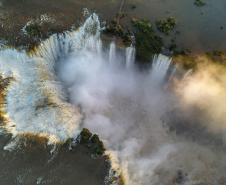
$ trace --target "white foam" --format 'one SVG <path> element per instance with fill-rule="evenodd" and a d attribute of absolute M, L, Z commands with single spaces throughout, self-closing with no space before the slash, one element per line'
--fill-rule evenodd
<path fill-rule="evenodd" d="M 97 15 L 93 14 L 87 20 L 83 26 L 74 32 L 67 32 L 61 35 L 55 35 L 43 42 L 36 52 L 30 55 L 11 49 L 0 51 L 0 71 L 4 77 L 14 77 L 7 91 L 5 110 L 9 121 L 6 125 L 7 129 L 15 135 L 28 133 L 48 136 L 52 143 L 75 136 L 81 126 L 82 115 L 76 105 L 80 105 L 85 113 L 84 126 L 88 128 L 93 132 L 99 134 L 105 145 L 112 164 L 112 168 L 109 173 L 110 177 L 106 179 L 106 183 L 118 184 L 122 174 L 126 185 L 151 185 L 166 184 L 175 178 L 175 174 L 180 167 L 189 173 L 190 182 L 198 182 L 199 178 L 208 173 L 208 178 L 204 184 L 213 184 L 215 177 L 223 179 L 222 173 L 225 169 L 226 160 L 220 152 L 215 155 L 209 148 L 186 142 L 173 140 L 162 124 L 161 117 L 171 106 L 168 92 L 164 91 L 161 86 L 166 76 L 172 60 L 164 55 L 155 56 L 152 68 L 149 74 L 140 73 L 133 69 L 135 52 L 134 48 L 128 48 L 121 56 L 118 52 L 114 42 L 110 43 L 110 48 L 107 53 L 102 47 L 102 43 L 100 39 L 100 23 Z M 4 149 L 12 149 L 16 144 L 12 142 Z M 126 68 L 117 64 L 121 62 Z M 210 165 L 211 169 L 204 167 Z"/>
<path fill-rule="evenodd" d="M 126 67 L 129 68 L 133 67 L 135 62 L 135 48 L 132 46 L 128 47 L 126 49 Z"/>

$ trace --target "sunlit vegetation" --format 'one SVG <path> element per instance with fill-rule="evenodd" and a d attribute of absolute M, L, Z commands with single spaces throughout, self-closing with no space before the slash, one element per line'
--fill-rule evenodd
<path fill-rule="evenodd" d="M 182 68 L 187 69 L 191 69 L 195 70 L 198 66 L 198 65 L 207 63 L 218 64 L 223 65 L 221 66 L 226 66 L 226 53 L 222 51 L 212 51 L 214 52 L 209 52 L 201 54 L 195 55 L 179 54 L 174 56 L 173 59 L 174 62 L 182 67 Z"/>

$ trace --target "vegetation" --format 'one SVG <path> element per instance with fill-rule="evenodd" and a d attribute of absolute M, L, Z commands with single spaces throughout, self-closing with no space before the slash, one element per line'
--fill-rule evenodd
<path fill-rule="evenodd" d="M 201 7 L 207 4 L 202 0 L 195 0 L 194 4 L 199 7 Z"/>
<path fill-rule="evenodd" d="M 26 33 L 30 36 L 33 37 L 41 37 L 42 35 L 41 30 L 41 26 L 39 24 L 35 23 L 30 23 L 32 24 L 27 25 L 25 28 Z"/>
<path fill-rule="evenodd" d="M 77 139 L 77 143 L 78 141 L 79 143 L 84 145 L 90 148 L 91 149 L 91 153 L 96 156 L 100 156 L 103 155 L 105 150 L 103 142 L 99 139 L 99 136 L 95 134 L 93 135 L 88 129 L 84 128 L 83 129 Z"/>
<path fill-rule="evenodd" d="M 90 139 L 92 136 L 92 134 L 88 129 L 84 128 L 83 129 L 80 134 L 79 137 L 79 143 L 84 144 L 85 144 L 89 143 Z"/>
<path fill-rule="evenodd" d="M 127 45 L 131 43 L 131 33 L 128 28 L 126 28 L 120 24 L 117 20 L 117 18 L 115 18 L 108 24 L 107 25 L 105 31 L 104 29 L 105 34 L 107 34 L 111 35 L 116 36 L 122 39 L 124 43 L 125 44 Z"/>
<path fill-rule="evenodd" d="M 167 35 L 175 28 L 176 24 L 176 19 L 172 17 L 168 17 L 168 18 L 156 21 L 156 25 L 158 30 L 163 33 Z"/>
<path fill-rule="evenodd" d="M 154 31 L 151 24 L 148 20 L 141 20 L 133 19 L 132 22 L 132 26 L 133 24 L 135 38 L 136 46 L 136 53 L 137 59 L 143 62 L 149 62 L 150 60 L 153 55 L 161 52 L 163 44 L 161 37 L 158 36 Z"/>
<path fill-rule="evenodd" d="M 202 54 L 194 55 L 183 53 L 175 55 L 173 58 L 174 63 L 175 63 L 182 67 L 182 68 L 187 70 L 190 69 L 196 70 L 198 66 L 198 65 L 207 63 L 218 64 L 223 65 L 221 66 L 226 66 L 226 52 L 220 51 L 213 51 L 211 52 L 204 53 Z"/>
<path fill-rule="evenodd" d="M 102 140 L 101 142 L 98 135 L 94 134 L 91 138 L 90 141 L 92 150 L 94 154 L 99 155 L 103 155 L 103 154 L 105 150 Z"/>

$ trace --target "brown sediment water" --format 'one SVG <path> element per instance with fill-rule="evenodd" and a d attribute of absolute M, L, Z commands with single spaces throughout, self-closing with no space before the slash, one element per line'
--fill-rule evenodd
<path fill-rule="evenodd" d="M 14 36 L 13 38 L 19 37 L 19 33 L 22 28 L 32 17 L 36 17 L 46 13 L 56 18 L 57 22 L 57 29 L 60 31 L 68 29 L 74 24 L 79 24 L 83 8 L 87 8 L 92 12 L 97 12 L 102 20 L 111 20 L 119 11 L 126 14 L 127 17 L 123 24 L 127 24 L 132 17 L 143 18 L 149 19 L 153 24 L 157 20 L 171 16 L 176 17 L 177 25 L 173 33 L 168 36 L 161 35 L 163 36 L 166 43 L 173 39 L 174 39 L 178 47 L 182 49 L 187 49 L 195 52 L 215 50 L 226 50 L 225 39 L 226 41 L 226 24 L 225 20 L 226 14 L 225 7 L 226 9 L 226 2 L 223 0 L 213 1 L 215 0 L 205 0 L 206 5 L 202 7 L 198 7 L 194 5 L 194 1 L 180 0 L 126 0 L 121 8 L 122 2 L 121 0 L 100 0 L 92 1 L 86 0 L 82 1 L 72 0 L 67 0 L 63 1 L 57 0 L 51 0 L 47 1 L 43 0 L 38 1 L 32 0 L 3 0 L 1 8 L 2 15 L 1 20 L 3 26 L 0 29 L 0 36 L 5 38 L 5 35 Z"/>
<path fill-rule="evenodd" d="M 52 185 L 75 185 L 73 184 L 82 185 L 99 185 L 103 184 L 107 172 L 108 164 L 105 160 L 105 158 L 97 158 L 95 159 L 91 158 L 91 154 L 89 149 L 82 145 L 78 145 L 71 150 L 70 151 L 68 145 L 58 146 L 58 149 L 52 154 L 50 153 L 51 147 L 47 145 L 45 141 L 40 142 L 38 138 L 34 139 L 24 139 L 24 140 L 20 147 L 12 151 L 3 150 L 3 147 L 9 142 L 10 137 L 6 135 L 0 135 L 0 158 L 1 156 L 0 165 L 0 185 L 29 185 L 33 184 Z"/>

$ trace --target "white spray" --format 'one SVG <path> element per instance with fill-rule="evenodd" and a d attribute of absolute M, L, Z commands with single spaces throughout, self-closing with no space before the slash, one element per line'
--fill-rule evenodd
<path fill-rule="evenodd" d="M 115 42 L 111 42 L 109 50 L 109 63 L 113 65 L 114 64 L 116 63 L 116 47 Z"/>
<path fill-rule="evenodd" d="M 135 59 L 135 48 L 133 46 L 129 46 L 131 47 L 126 48 L 126 67 L 129 68 L 134 67 Z"/>
<path fill-rule="evenodd" d="M 172 94 L 161 88 L 172 59 L 161 55 L 155 57 L 152 68 L 148 73 L 143 73 L 133 70 L 134 64 L 135 49 L 131 47 L 126 49 L 124 56 L 118 55 L 114 41 L 110 46 L 110 50 L 107 54 L 102 47 L 100 36 L 101 27 L 97 15 L 92 14 L 78 31 L 53 36 L 42 44 L 32 56 L 13 50 L 8 50 L 0 52 L 0 72 L 6 76 L 12 75 L 15 79 L 8 89 L 5 110 L 10 122 L 14 124 L 13 131 L 17 134 L 29 133 L 53 136 L 59 140 L 63 140 L 75 136 L 81 126 L 89 128 L 93 132 L 99 134 L 108 149 L 107 153 L 112 156 L 112 166 L 117 172 L 122 174 L 126 184 L 131 185 L 184 184 L 193 184 L 198 183 L 211 184 L 225 180 L 224 175 L 226 160 L 222 152 L 213 153 L 209 148 L 190 142 L 169 134 L 168 130 L 164 127 L 161 119 L 163 114 L 172 108 Z M 81 105 L 82 109 L 85 114 L 85 119 L 82 126 L 80 121 L 82 117 L 78 110 L 77 105 Z M 189 174 L 177 180 L 177 173 L 179 168 Z M 113 64 L 124 60 L 125 67 Z M 208 173 L 208 178 L 201 177 Z M 205 168 L 206 164 L 212 168 Z"/>

